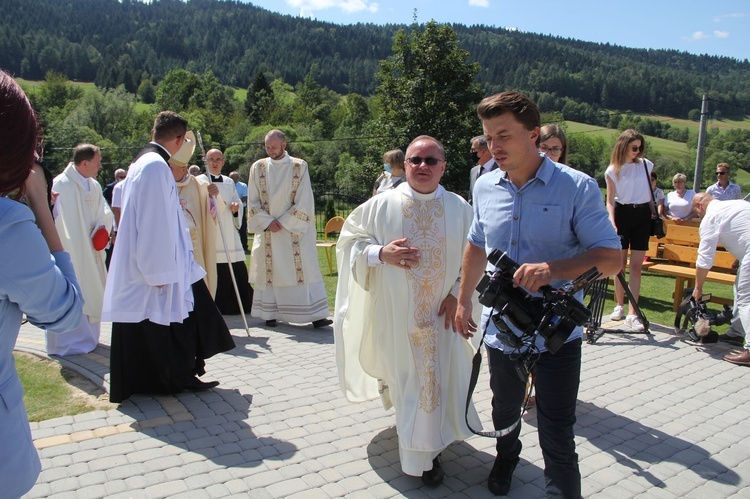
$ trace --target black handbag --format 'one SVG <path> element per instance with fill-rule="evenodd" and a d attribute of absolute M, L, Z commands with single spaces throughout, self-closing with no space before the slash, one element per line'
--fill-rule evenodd
<path fill-rule="evenodd" d="M 650 235 L 655 236 L 660 239 L 666 236 L 666 228 L 663 219 L 659 216 L 654 197 L 654 192 L 651 186 L 651 182 L 646 163 L 644 159 L 643 165 L 651 194 L 651 201 L 649 205 L 652 213 L 650 223 Z"/>

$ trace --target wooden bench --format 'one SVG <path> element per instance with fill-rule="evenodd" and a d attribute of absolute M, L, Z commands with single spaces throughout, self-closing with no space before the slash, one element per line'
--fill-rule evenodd
<path fill-rule="evenodd" d="M 645 268 L 650 272 L 668 275 L 675 277 L 675 286 L 673 294 L 673 308 L 675 312 L 684 298 L 685 289 L 694 286 L 695 280 L 695 263 L 697 259 L 697 252 L 700 241 L 698 223 L 694 222 L 679 224 L 669 221 L 664 221 L 667 228 L 667 236 L 659 240 L 651 239 L 658 242 L 657 256 L 653 264 Z M 721 247 L 717 249 L 714 265 L 706 277 L 705 281 L 729 285 L 734 285 L 735 277 L 730 268 L 736 259 Z M 716 303 L 732 305 L 732 299 L 712 296 L 711 301 Z"/>

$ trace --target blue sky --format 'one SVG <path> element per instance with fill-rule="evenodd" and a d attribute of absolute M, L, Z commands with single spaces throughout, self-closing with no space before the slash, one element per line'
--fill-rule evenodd
<path fill-rule="evenodd" d="M 693 53 L 727 56 L 742 60 L 750 58 L 750 0 L 622 0 L 617 2 L 608 0 L 539 0 L 535 1 L 521 0 L 249 0 L 255 5 L 278 13 L 314 18 L 318 20 L 340 24 L 364 23 L 387 24 L 411 24 L 415 8 L 419 23 L 431 21 L 452 22 L 468 25 L 481 24 L 517 29 L 523 31 L 638 48 L 671 49 Z"/>

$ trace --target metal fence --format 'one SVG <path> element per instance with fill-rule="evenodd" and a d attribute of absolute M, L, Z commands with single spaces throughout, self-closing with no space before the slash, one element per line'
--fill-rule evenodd
<path fill-rule="evenodd" d="M 324 229 L 327 221 L 334 216 L 341 216 L 345 218 L 358 206 L 369 198 L 363 197 L 359 194 L 352 193 L 338 188 L 329 188 L 317 190 L 315 185 L 312 185 L 315 203 L 315 217 L 318 239 L 324 239 Z"/>

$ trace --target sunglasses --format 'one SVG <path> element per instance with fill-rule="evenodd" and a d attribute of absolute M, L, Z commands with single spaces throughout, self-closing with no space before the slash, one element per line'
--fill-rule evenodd
<path fill-rule="evenodd" d="M 405 160 L 413 166 L 418 166 L 424 163 L 429 166 L 434 166 L 441 162 L 446 160 L 432 157 L 427 157 L 413 156 Z"/>
<path fill-rule="evenodd" d="M 716 172 L 716 175 L 719 176 L 725 175 L 729 172 L 724 171 L 722 172 Z"/>
<path fill-rule="evenodd" d="M 630 150 L 633 152 L 639 152 L 643 150 L 643 147 L 641 146 L 636 146 L 632 145 L 634 146 L 630 146 Z"/>

